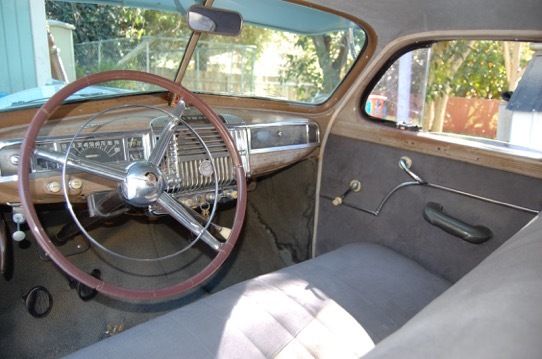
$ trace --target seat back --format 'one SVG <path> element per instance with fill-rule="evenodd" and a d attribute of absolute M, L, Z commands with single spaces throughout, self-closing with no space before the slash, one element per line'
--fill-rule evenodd
<path fill-rule="evenodd" d="M 533 358 L 542 358 L 542 215 L 538 216 L 470 272 L 411 319 L 400 329 L 378 344 L 366 357 L 371 358 Z"/>

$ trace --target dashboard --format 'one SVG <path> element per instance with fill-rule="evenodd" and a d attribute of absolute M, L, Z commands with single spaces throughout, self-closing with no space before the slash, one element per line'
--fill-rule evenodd
<path fill-rule="evenodd" d="M 36 148 L 56 152 L 122 167 L 131 162 L 148 158 L 164 124 L 164 116 L 149 108 L 127 109 L 122 108 L 89 126 L 87 117 L 67 120 L 46 130 L 47 134 L 39 137 Z M 218 181 L 221 196 L 226 199 L 236 199 L 232 163 L 222 139 L 201 113 L 190 107 L 183 115 L 181 124 L 174 129 L 175 135 L 160 166 L 167 180 L 167 191 L 174 194 L 185 205 L 195 207 L 214 193 L 214 182 Z M 230 113 L 221 113 L 220 117 L 226 125 L 240 154 L 245 172 L 249 178 L 266 174 L 296 162 L 310 155 L 320 143 L 320 131 L 317 123 L 305 118 L 276 117 L 252 120 Z M 58 163 L 35 156 L 31 164 L 34 197 L 37 203 L 48 203 L 64 201 L 60 175 L 61 167 Z M 18 196 L 16 191 L 17 169 L 22 138 L 11 133 L 12 137 L 0 136 L 0 203 L 17 202 Z M 85 202 L 89 194 L 114 190 L 114 183 L 69 169 L 68 178 L 70 201 Z M 216 173 L 210 172 L 209 151 L 212 156 Z M 200 139 L 204 141 L 206 148 L 201 143 Z"/>

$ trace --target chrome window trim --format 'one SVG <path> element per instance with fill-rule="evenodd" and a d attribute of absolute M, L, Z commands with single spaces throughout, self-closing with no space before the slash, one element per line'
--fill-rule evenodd
<path fill-rule="evenodd" d="M 490 141 L 494 143 L 485 143 L 476 137 L 467 138 L 460 135 L 442 133 L 416 132 L 417 136 L 446 143 L 463 146 L 471 148 L 494 152 L 498 153 L 541 161 L 542 161 L 542 152 L 527 149 L 515 148 L 511 148 L 512 144 L 495 140 L 485 139 L 482 138 L 483 141 Z"/>

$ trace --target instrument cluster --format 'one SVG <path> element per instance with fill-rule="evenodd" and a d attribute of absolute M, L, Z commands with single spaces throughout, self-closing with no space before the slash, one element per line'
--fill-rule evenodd
<path fill-rule="evenodd" d="M 91 160 L 102 163 L 124 163 L 143 159 L 148 156 L 145 143 L 150 142 L 150 136 L 148 133 L 128 134 L 123 133 L 116 136 L 111 134 L 104 136 L 86 136 L 72 141 L 71 137 L 60 138 L 38 141 L 37 147 L 50 151 L 66 153 L 70 147 L 70 155 Z M 1 176 L 7 176 L 16 174 L 19 157 L 18 149 L 20 145 L 11 145 L 3 146 L 3 153 L 9 153 L 7 160 L 0 165 Z M 32 164 L 32 172 L 44 172 L 60 169 L 60 164 L 40 158 L 35 158 Z M 9 151 L 12 146 L 14 151 Z"/>
<path fill-rule="evenodd" d="M 147 134 L 139 134 L 120 137 L 88 137 L 83 139 L 71 141 L 71 139 L 59 140 L 52 142 L 38 143 L 39 147 L 49 150 L 65 153 L 69 150 L 70 154 L 82 158 L 102 163 L 108 163 L 115 162 L 120 163 L 141 160 L 145 158 L 144 138 L 150 136 Z M 33 170 L 37 172 L 54 170 L 58 168 L 59 164 L 38 158 L 34 162 Z"/>

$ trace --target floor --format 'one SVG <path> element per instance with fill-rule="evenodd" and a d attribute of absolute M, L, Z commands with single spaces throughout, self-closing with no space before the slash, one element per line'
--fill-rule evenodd
<path fill-rule="evenodd" d="M 142 304 L 121 302 L 100 296 L 84 303 L 70 287 L 67 279 L 51 262 L 42 258 L 42 254 L 36 243 L 31 240 L 28 249 L 13 245 L 14 263 L 13 276 L 10 281 L 0 281 L 0 358 L 57 358 L 142 322 L 244 280 L 273 271 L 308 258 L 312 226 L 312 216 L 314 205 L 314 174 L 317 166 L 314 160 L 309 160 L 258 181 L 254 190 L 250 192 L 244 229 L 235 251 L 220 271 L 204 286 L 179 299 L 157 304 Z M 109 265 L 100 260 L 92 249 L 70 257 L 87 272 L 97 267 L 105 278 L 127 286 L 163 285 L 186 278 L 204 266 L 211 259 L 204 248 L 197 248 L 184 254 L 167 266 L 129 269 L 144 276 L 126 274 L 125 264 L 116 262 Z M 130 218 L 120 223 L 110 223 L 92 232 L 99 238 L 106 238 L 108 245 L 125 250 L 134 255 L 151 252 L 159 253 L 188 243 L 178 235 L 182 230 L 166 218 L 151 222 L 138 218 Z M 53 306 L 49 315 L 40 319 L 33 318 L 27 311 L 22 298 L 27 291 L 37 285 L 45 286 L 53 297 Z M 64 220 L 58 211 L 45 209 L 42 213 L 44 222 L 48 222 L 53 232 Z M 222 210 L 219 221 L 231 221 L 233 209 Z M 130 246 L 126 246 L 126 239 L 130 239 Z"/>

